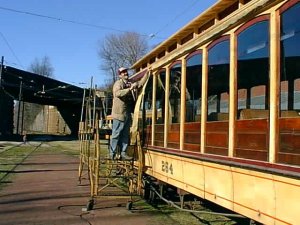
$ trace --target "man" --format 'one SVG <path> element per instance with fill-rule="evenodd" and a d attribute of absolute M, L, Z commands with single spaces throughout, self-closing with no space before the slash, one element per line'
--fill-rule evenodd
<path fill-rule="evenodd" d="M 119 78 L 121 78 L 115 82 L 113 86 L 113 99 L 112 114 L 113 120 L 111 142 L 110 155 L 111 159 L 115 159 L 117 152 L 117 146 L 121 147 L 120 148 L 121 158 L 124 160 L 130 160 L 133 158 L 127 155 L 127 149 L 129 140 L 131 121 L 132 120 L 131 115 L 131 104 L 133 100 L 133 91 L 143 86 L 149 76 L 144 76 L 141 80 L 134 83 L 130 83 L 128 79 L 128 70 L 123 67 L 118 69 Z"/>

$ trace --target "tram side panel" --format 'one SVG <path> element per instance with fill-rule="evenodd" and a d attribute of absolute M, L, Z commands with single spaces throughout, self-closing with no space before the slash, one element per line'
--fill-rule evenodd
<path fill-rule="evenodd" d="M 201 198 L 203 198 L 260 222 L 264 224 L 274 224 L 278 225 L 289 224 L 300 224 L 299 206 L 300 198 L 300 182 L 298 179 L 288 178 L 266 172 L 261 172 L 251 169 L 245 169 L 230 165 L 222 165 L 218 163 L 208 162 L 202 160 L 178 156 L 147 149 L 145 157 L 146 174 L 154 177 L 159 180 L 184 190 Z"/>

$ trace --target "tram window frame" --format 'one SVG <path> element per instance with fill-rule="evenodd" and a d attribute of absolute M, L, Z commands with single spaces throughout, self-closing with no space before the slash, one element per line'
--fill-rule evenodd
<path fill-rule="evenodd" d="M 152 113 L 153 105 L 152 107 L 153 83 L 153 76 L 150 76 L 146 86 L 144 96 L 140 109 L 143 113 L 143 118 L 145 118 L 146 125 L 151 125 L 152 123 Z"/>
<path fill-rule="evenodd" d="M 300 60 L 300 52 L 299 48 L 300 42 L 300 26 L 298 22 L 300 13 L 300 1 L 291 0 L 279 8 L 280 24 L 280 44 L 279 42 L 280 50 L 280 91 L 279 95 L 280 97 L 279 108 L 280 112 L 279 117 L 279 142 L 278 153 L 276 157 L 278 163 L 300 166 L 300 153 L 299 139 L 300 129 L 299 125 L 300 113 L 300 68 L 299 64 Z"/>
<path fill-rule="evenodd" d="M 156 78 L 157 79 L 155 91 L 156 91 L 156 97 L 155 101 L 156 107 L 155 106 L 156 111 L 155 120 L 155 124 L 164 124 L 164 119 L 165 119 L 164 115 L 165 109 L 165 100 L 166 76 L 166 71 L 164 68 L 157 73 Z M 160 118 L 159 116 L 160 114 Z"/>
<path fill-rule="evenodd" d="M 225 35 L 216 40 L 208 46 L 208 67 L 207 96 L 207 122 L 210 122 L 222 120 L 228 121 L 229 117 L 229 87 L 230 65 L 230 42 L 229 35 Z M 220 65 L 223 67 L 218 67 L 215 65 Z"/>
<path fill-rule="evenodd" d="M 237 100 L 238 120 L 243 119 L 252 119 L 269 118 L 269 81 L 270 67 L 269 63 L 270 59 L 270 26 L 269 15 L 263 15 L 246 23 L 235 32 L 237 43 L 237 94 L 238 92 Z M 252 117 L 253 113 L 249 113 L 250 117 L 244 115 L 243 111 L 247 112 L 243 109 L 263 110 L 262 113 L 256 113 L 255 117 Z M 259 61 L 259 59 L 263 59 L 267 59 Z M 259 68 L 256 70 L 253 68 Z"/>
<path fill-rule="evenodd" d="M 150 76 L 148 81 L 146 85 L 144 96 L 141 102 L 141 104 L 139 110 L 139 121 L 138 126 L 140 131 L 141 130 L 142 131 L 141 140 L 142 145 L 143 147 L 145 143 L 150 143 L 151 137 L 151 130 L 150 132 L 152 125 L 152 113 L 153 107 L 152 103 L 153 91 L 153 76 Z"/>
<path fill-rule="evenodd" d="M 300 100 L 298 100 L 300 97 L 300 68 L 299 64 L 300 62 L 299 58 L 297 64 L 297 53 L 300 57 L 300 32 L 300 24 L 296 22 L 300 11 L 300 2 L 294 1 L 294 4 L 284 5 L 280 12 L 281 19 L 280 20 L 280 65 L 281 63 L 280 70 L 280 117 L 298 117 L 300 109 Z"/>
<path fill-rule="evenodd" d="M 186 87 L 187 93 L 185 94 L 190 96 L 186 96 L 186 115 L 185 122 L 200 122 L 201 114 L 201 104 L 202 98 L 201 94 L 202 90 L 202 58 L 203 60 L 202 50 L 198 50 L 188 55 L 186 59 Z"/>
<path fill-rule="evenodd" d="M 170 76 L 169 82 L 170 80 L 169 88 L 170 86 L 169 97 L 168 99 L 171 113 L 168 115 L 172 117 L 168 119 L 172 124 L 175 123 L 180 123 L 181 103 L 181 87 L 182 79 L 181 75 L 182 67 L 181 61 L 175 61 L 170 67 L 170 72 L 169 76 Z"/>

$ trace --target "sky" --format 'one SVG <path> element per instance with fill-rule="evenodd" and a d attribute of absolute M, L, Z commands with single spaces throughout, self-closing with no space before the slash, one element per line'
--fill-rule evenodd
<path fill-rule="evenodd" d="M 120 34 L 127 31 L 133 31 L 145 36 L 150 47 L 157 45 L 165 40 L 201 13 L 216 3 L 216 0 L 127 0 L 47 0 L 0 0 L 0 57 L 4 55 L 4 64 L 9 66 L 28 71 L 31 63 L 36 59 L 41 59 L 47 55 L 54 69 L 54 78 L 64 82 L 83 87 L 89 87 L 92 76 L 94 84 L 101 86 L 107 80 L 107 76 L 101 68 L 102 62 L 97 53 L 105 37 L 111 34 Z"/>

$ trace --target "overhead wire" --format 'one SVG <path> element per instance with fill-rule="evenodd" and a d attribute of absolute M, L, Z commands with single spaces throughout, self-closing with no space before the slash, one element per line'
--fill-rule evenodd
<path fill-rule="evenodd" d="M 85 23 L 78 21 L 55 17 L 37 13 L 20 10 L 13 9 L 5 7 L 0 6 L 0 8 L 1 10 L 10 11 L 15 13 L 24 14 L 28 15 L 33 16 L 44 18 L 57 21 L 62 22 L 70 23 L 83 26 L 91 27 L 101 29 L 111 30 L 114 31 L 124 33 L 128 32 L 128 31 L 105 26 L 101 25 L 93 24 L 89 23 Z M 143 34 L 139 33 L 140 36 L 149 37 L 147 38 L 152 38 L 152 36 L 151 35 Z M 165 38 L 159 37 L 155 37 L 158 38 L 163 39 Z"/>
<path fill-rule="evenodd" d="M 192 4 L 188 6 L 182 11 L 176 15 L 175 16 L 172 20 L 163 26 L 159 29 L 153 34 L 152 33 L 151 37 L 156 37 L 158 33 L 162 32 L 162 31 L 173 23 L 184 14 L 197 3 L 200 1 L 196 0 L 193 2 L 192 3 Z"/>
<path fill-rule="evenodd" d="M 19 59 L 11 46 L 1 31 L 0 30 L 0 34 L 2 38 L 8 47 L 10 51 L 11 51 L 13 55 L 16 59 L 21 67 L 24 69 L 24 67 L 20 60 Z"/>
<path fill-rule="evenodd" d="M 104 29 L 119 32 L 125 33 L 129 31 L 127 31 L 110 27 L 94 24 L 89 23 L 85 23 L 78 21 L 65 19 L 47 15 L 32 12 L 14 9 L 1 6 L 0 5 L 0 9 L 3 10 L 21 14 L 43 18 L 54 20 L 59 22 L 63 22 L 70 23 L 83 26 L 91 27 L 99 29 Z M 146 37 L 150 39 L 156 38 L 157 39 L 165 39 L 164 37 L 160 37 L 156 35 L 161 32 L 167 27 L 175 21 L 181 16 L 184 14 L 198 2 L 198 0 L 195 0 L 195 1 L 178 14 L 168 23 L 161 28 L 153 34 L 143 34 L 139 33 L 140 36 L 142 36 Z M 17 56 L 8 42 L 2 33 L 0 31 L 0 33 L 6 44 L 20 65 L 24 70 L 24 67 Z"/>

